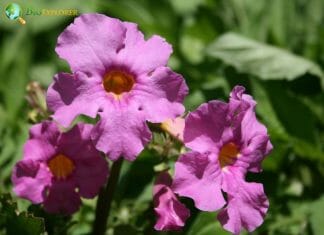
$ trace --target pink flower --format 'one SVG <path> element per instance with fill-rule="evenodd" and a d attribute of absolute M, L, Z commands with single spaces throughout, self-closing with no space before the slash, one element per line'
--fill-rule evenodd
<path fill-rule="evenodd" d="M 49 87 L 47 95 L 47 102 L 50 109 L 54 112 L 53 118 L 65 127 L 69 126 L 74 118 L 81 114 L 94 118 L 99 114 L 100 120 L 95 127 L 92 136 L 97 149 L 106 153 L 111 160 L 116 160 L 122 156 L 129 160 L 134 160 L 151 138 L 151 133 L 147 126 L 146 121 L 159 123 L 169 118 L 175 118 L 184 112 L 183 100 L 187 93 L 188 89 L 182 76 L 174 72 L 166 66 L 169 57 L 172 52 L 171 46 L 162 38 L 156 35 L 146 41 L 143 35 L 137 28 L 136 24 L 125 22 L 99 14 L 84 14 L 79 17 L 59 36 L 56 51 L 60 57 L 66 60 L 70 64 L 73 74 L 60 73 L 55 76 L 53 84 Z"/>
<path fill-rule="evenodd" d="M 257 227 L 261 225 L 268 208 L 269 204 L 261 183 L 246 183 L 245 178 L 247 171 L 256 172 L 261 172 L 261 163 L 265 156 L 271 151 L 272 147 L 265 126 L 258 122 L 254 111 L 256 103 L 251 96 L 244 94 L 244 87 L 236 86 L 231 93 L 229 103 L 214 101 L 203 104 L 195 111 L 189 114 L 186 120 L 184 134 L 184 142 L 192 151 L 181 156 L 175 166 L 175 177 L 173 185 L 174 191 L 180 195 L 189 197 L 193 199 L 197 208 L 204 211 L 214 211 L 223 207 L 226 203 L 222 193 L 227 193 L 227 206 L 219 213 L 218 218 L 225 229 L 237 235 L 244 228 L 251 232 Z"/>
<path fill-rule="evenodd" d="M 106 162 L 92 144 L 90 137 L 92 126 L 79 124 L 69 131 L 65 133 L 61 133 L 56 125 L 52 122 L 47 121 L 42 123 L 34 125 L 30 130 L 30 137 L 24 146 L 24 154 L 23 159 L 16 164 L 13 171 L 12 178 L 14 186 L 14 191 L 18 196 L 26 199 L 36 204 L 40 203 L 44 203 L 45 210 L 51 213 L 71 214 L 78 210 L 81 202 L 80 197 L 89 198 L 95 197 L 100 189 L 106 181 L 108 173 L 108 166 Z"/>
<path fill-rule="evenodd" d="M 154 228 L 157 230 L 161 230 L 165 231 L 170 230 L 177 230 L 181 229 L 184 225 L 186 220 L 190 215 L 190 211 L 178 200 L 176 196 L 173 192 L 170 187 L 172 183 L 171 176 L 166 172 L 161 172 L 158 176 L 154 185 L 153 190 L 154 210 L 157 217 L 157 221 Z"/>

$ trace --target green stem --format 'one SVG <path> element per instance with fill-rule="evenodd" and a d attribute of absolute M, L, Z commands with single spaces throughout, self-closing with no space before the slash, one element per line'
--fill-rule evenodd
<path fill-rule="evenodd" d="M 100 193 L 99 194 L 96 207 L 95 218 L 93 225 L 92 235 L 104 235 L 106 232 L 107 223 L 109 215 L 115 189 L 118 182 L 119 177 L 123 159 L 120 159 L 115 162 L 112 165 L 109 178 L 106 187 L 101 189 Z"/>

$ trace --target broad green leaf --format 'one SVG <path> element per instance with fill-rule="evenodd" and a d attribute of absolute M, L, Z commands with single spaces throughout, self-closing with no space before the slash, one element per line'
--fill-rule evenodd
<path fill-rule="evenodd" d="M 307 73 L 311 74 L 321 79 L 321 82 L 324 87 L 324 76 L 319 66 L 314 63 L 313 62 L 299 56 L 293 54 L 283 49 L 268 45 L 249 39 L 237 34 L 232 33 L 228 33 L 220 37 L 209 46 L 207 50 L 207 54 L 221 60 L 225 63 L 234 67 L 241 72 L 254 75 L 264 80 L 279 80 L 284 79 L 289 80 L 293 80 Z"/>
<path fill-rule="evenodd" d="M 216 214 L 214 213 L 205 212 L 201 212 L 197 217 L 192 225 L 189 230 L 188 235 L 216 235 L 214 234 L 223 235 L 229 235 L 230 233 L 226 231 L 222 228 L 221 227 L 217 219 L 216 218 Z"/>
<path fill-rule="evenodd" d="M 34 217 L 33 215 L 26 212 L 18 212 L 17 204 L 13 201 L 10 195 L 6 194 L 0 196 L 0 217 L 6 222 L 1 226 L 4 226 L 7 232 L 5 233 L 8 235 L 15 235 L 19 234 L 30 235 L 35 235 L 42 234 L 45 230 L 44 221 L 42 218 Z"/>
<path fill-rule="evenodd" d="M 314 235 L 322 235 L 323 233 L 323 225 L 324 219 L 323 221 L 324 215 L 324 196 L 318 200 L 316 202 L 315 201 L 311 207 L 311 214 L 310 219 L 311 225 L 313 232 Z"/>
<path fill-rule="evenodd" d="M 283 126 L 278 118 L 275 113 L 275 111 L 272 105 L 271 106 L 271 102 L 270 98 L 261 82 L 257 80 L 252 80 L 251 82 L 253 86 L 253 96 L 257 102 L 256 110 L 257 114 L 261 115 L 262 118 L 266 125 L 275 130 L 281 135 L 285 135 L 285 131 Z"/>
<path fill-rule="evenodd" d="M 299 99 L 299 97 L 289 92 L 283 84 L 279 82 L 272 82 L 266 84 L 266 92 L 270 99 L 275 114 L 283 125 L 287 133 L 293 136 L 304 140 L 310 143 L 314 143 L 316 146 L 316 128 L 315 117 L 311 110 L 303 103 Z"/>

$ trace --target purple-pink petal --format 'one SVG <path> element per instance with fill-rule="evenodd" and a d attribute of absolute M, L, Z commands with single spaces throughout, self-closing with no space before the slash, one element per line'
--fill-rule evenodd
<path fill-rule="evenodd" d="M 173 192 L 170 187 L 172 183 L 171 176 L 166 172 L 161 172 L 158 176 L 154 185 L 153 190 L 154 210 L 157 217 L 157 221 L 154 227 L 155 229 L 160 231 L 177 230 L 181 229 L 184 225 L 186 220 L 190 215 L 190 211 L 179 201 Z"/>
<path fill-rule="evenodd" d="M 98 193 L 101 187 L 106 183 L 108 175 L 108 164 L 107 162 L 94 147 L 91 139 L 91 135 L 93 126 L 89 124 L 85 124 L 81 125 L 80 124 L 73 127 L 70 131 L 63 134 L 60 139 L 58 145 L 58 151 L 62 152 L 68 156 L 74 161 L 75 167 L 75 171 L 72 179 L 75 183 L 79 191 L 80 196 L 87 198 L 91 198 L 95 197 Z"/>
<path fill-rule="evenodd" d="M 132 93 L 137 101 L 141 106 L 142 111 L 145 112 L 145 116 L 148 121 L 156 123 L 162 122 L 169 118 L 175 118 L 178 116 L 182 115 L 185 109 L 183 105 L 183 101 L 185 97 L 188 93 L 188 88 L 182 76 L 174 72 L 168 67 L 160 67 L 155 70 L 149 75 L 142 76 L 134 88 L 134 90 Z"/>
<path fill-rule="evenodd" d="M 226 124 L 227 104 L 219 101 L 211 101 L 201 105 L 193 112 L 189 113 L 186 119 L 185 126 L 184 135 L 184 139 L 185 145 L 193 150 L 200 152 L 210 151 L 211 152 L 219 151 L 219 146 L 216 145 L 221 140 Z"/>
<path fill-rule="evenodd" d="M 73 177 L 78 187 L 80 196 L 87 198 L 92 198 L 96 196 L 101 188 L 106 183 L 108 176 L 108 166 L 106 160 L 99 156 L 95 156 L 85 159 L 80 159 L 80 162 L 77 162 L 76 169 L 75 173 Z"/>
<path fill-rule="evenodd" d="M 121 157 L 131 161 L 135 160 L 136 156 L 143 150 L 145 145 L 151 140 L 151 133 L 145 121 L 145 117 L 143 113 L 136 105 L 128 105 L 122 108 L 118 107 L 113 107 L 105 109 L 104 111 L 100 113 L 100 120 L 95 126 L 92 134 L 92 138 L 97 149 L 103 152 L 112 160 L 116 160 Z"/>
<path fill-rule="evenodd" d="M 56 51 L 59 56 L 67 61 L 71 67 L 73 72 L 80 71 L 85 72 L 92 75 L 101 76 L 105 73 L 109 65 L 111 65 L 119 50 L 123 47 L 126 30 L 122 22 L 117 19 L 111 18 L 101 14 L 83 14 L 74 20 L 74 23 L 70 24 L 59 37 L 57 44 Z"/>
<path fill-rule="evenodd" d="M 239 176 L 230 172 L 228 172 L 223 176 L 226 183 L 225 191 L 228 197 L 228 203 L 226 208 L 222 209 L 218 215 L 218 219 L 221 223 L 224 228 L 229 231 L 236 235 L 239 235 L 243 228 L 247 229 L 250 232 L 254 231 L 256 228 L 262 224 L 267 211 L 269 206 L 269 202 L 264 192 L 262 184 L 245 182 L 243 178 Z"/>
<path fill-rule="evenodd" d="M 42 140 L 46 139 L 47 142 L 52 145 L 55 145 L 60 134 L 57 130 L 57 125 L 51 122 L 43 122 L 33 125 L 29 130 L 29 139 L 37 139 Z"/>
<path fill-rule="evenodd" d="M 254 108 L 245 111 L 239 124 L 235 124 L 233 127 L 234 138 L 241 143 L 241 156 L 238 160 L 235 165 L 248 164 L 246 167 L 249 171 L 256 172 L 261 172 L 261 163 L 264 158 L 271 152 L 272 146 L 266 127 L 257 120 Z"/>
<path fill-rule="evenodd" d="M 225 203 L 225 201 L 221 191 L 221 186 L 222 182 L 221 171 L 218 161 L 217 157 L 213 154 L 193 152 L 188 152 L 190 153 L 183 154 L 178 160 L 175 165 L 175 173 L 174 180 L 172 188 L 177 194 L 193 199 L 197 208 L 204 211 L 214 211 L 220 209 Z"/>
<path fill-rule="evenodd" d="M 49 189 L 48 194 L 44 202 L 44 207 L 47 212 L 55 214 L 61 214 L 68 215 L 73 213 L 77 211 L 79 208 L 81 204 L 81 200 L 79 194 L 74 190 L 75 186 L 72 181 L 66 182 L 61 181 L 63 182 L 57 182 Z"/>
<path fill-rule="evenodd" d="M 22 198 L 27 199 L 34 203 L 39 203 L 43 202 L 46 196 L 46 189 L 52 184 L 51 180 L 52 178 L 50 173 L 46 165 L 30 159 L 22 160 L 17 163 L 13 170 L 12 179 L 14 186 L 13 190 L 17 196 Z"/>
<path fill-rule="evenodd" d="M 54 83 L 48 88 L 47 95 L 47 103 L 50 110 L 54 112 L 53 117 L 60 124 L 65 127 L 68 127 L 75 118 L 79 115 L 83 114 L 93 118 L 95 118 L 103 100 L 106 95 L 102 87 L 101 81 L 93 78 L 89 78 L 86 74 L 78 72 L 73 75 L 65 73 L 61 73 L 57 74 L 54 78 Z"/>
<path fill-rule="evenodd" d="M 56 150 L 53 144 L 49 143 L 47 139 L 28 139 L 24 145 L 23 150 L 24 158 L 25 160 L 30 159 L 36 161 L 46 161 L 56 153 Z"/>
<path fill-rule="evenodd" d="M 172 46 L 166 42 L 165 39 L 155 35 L 150 38 L 146 41 L 145 40 L 142 33 L 138 29 L 136 24 L 127 22 L 123 22 L 123 26 L 127 29 L 123 47 L 118 53 L 116 60 L 117 64 L 127 65 L 129 69 L 137 75 L 147 74 L 153 71 L 157 68 L 166 65 L 170 56 L 172 52 Z"/>

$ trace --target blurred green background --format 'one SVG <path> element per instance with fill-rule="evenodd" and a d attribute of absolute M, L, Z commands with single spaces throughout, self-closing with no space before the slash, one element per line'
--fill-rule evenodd
<path fill-rule="evenodd" d="M 257 101 L 257 115 L 268 128 L 275 149 L 263 163 L 264 170 L 260 175 L 250 174 L 247 179 L 263 183 L 270 202 L 270 208 L 263 225 L 251 234 L 274 235 L 324 235 L 324 221 L 324 77 L 322 69 L 324 65 L 324 0 L 318 0 L 106 0 L 79 1 L 73 0 L 16 1 L 24 10 L 28 9 L 77 9 L 79 13 L 98 12 L 127 21 L 136 22 L 147 37 L 158 33 L 173 45 L 174 52 L 168 65 L 184 76 L 191 91 L 185 102 L 188 111 L 195 109 L 201 103 L 214 99 L 227 100 L 231 88 L 237 84 L 244 85 Z M 71 16 L 22 16 L 28 23 L 23 26 L 16 21 L 11 21 L 5 16 L 4 9 L 10 1 L 1 0 L 0 15 L 0 194 L 9 193 L 17 200 L 11 191 L 10 175 L 14 163 L 22 157 L 22 146 L 28 135 L 28 130 L 31 124 L 31 109 L 26 100 L 27 93 L 26 88 L 29 81 L 37 81 L 45 88 L 50 84 L 53 75 L 59 71 L 69 71 L 67 64 L 58 58 L 54 50 L 57 38 L 66 26 L 74 20 Z M 184 199 L 185 203 L 192 208 L 192 215 L 183 231 L 176 233 L 158 233 L 153 231 L 154 218 L 152 209 L 151 192 L 154 175 L 154 166 L 160 162 L 159 152 L 153 147 L 154 143 L 165 144 L 165 136 L 155 135 L 154 142 L 149 149 L 144 151 L 134 164 L 125 163 L 109 223 L 107 234 L 115 235 L 152 234 L 222 235 L 227 234 L 215 219 L 216 213 L 199 213 L 193 207 L 192 201 Z M 48 216 L 38 207 L 18 199 L 19 211 L 27 210 L 37 216 L 44 217 L 48 234 L 88 234 L 91 230 L 95 200 L 86 200 L 81 211 L 71 217 Z M 42 232 L 42 220 L 38 220 L 27 214 L 16 215 L 15 206 L 7 195 L 0 200 L 0 234 L 38 234 Z M 171 155 L 170 166 L 174 159 Z M 6 222 L 5 215 L 11 220 Z"/>

